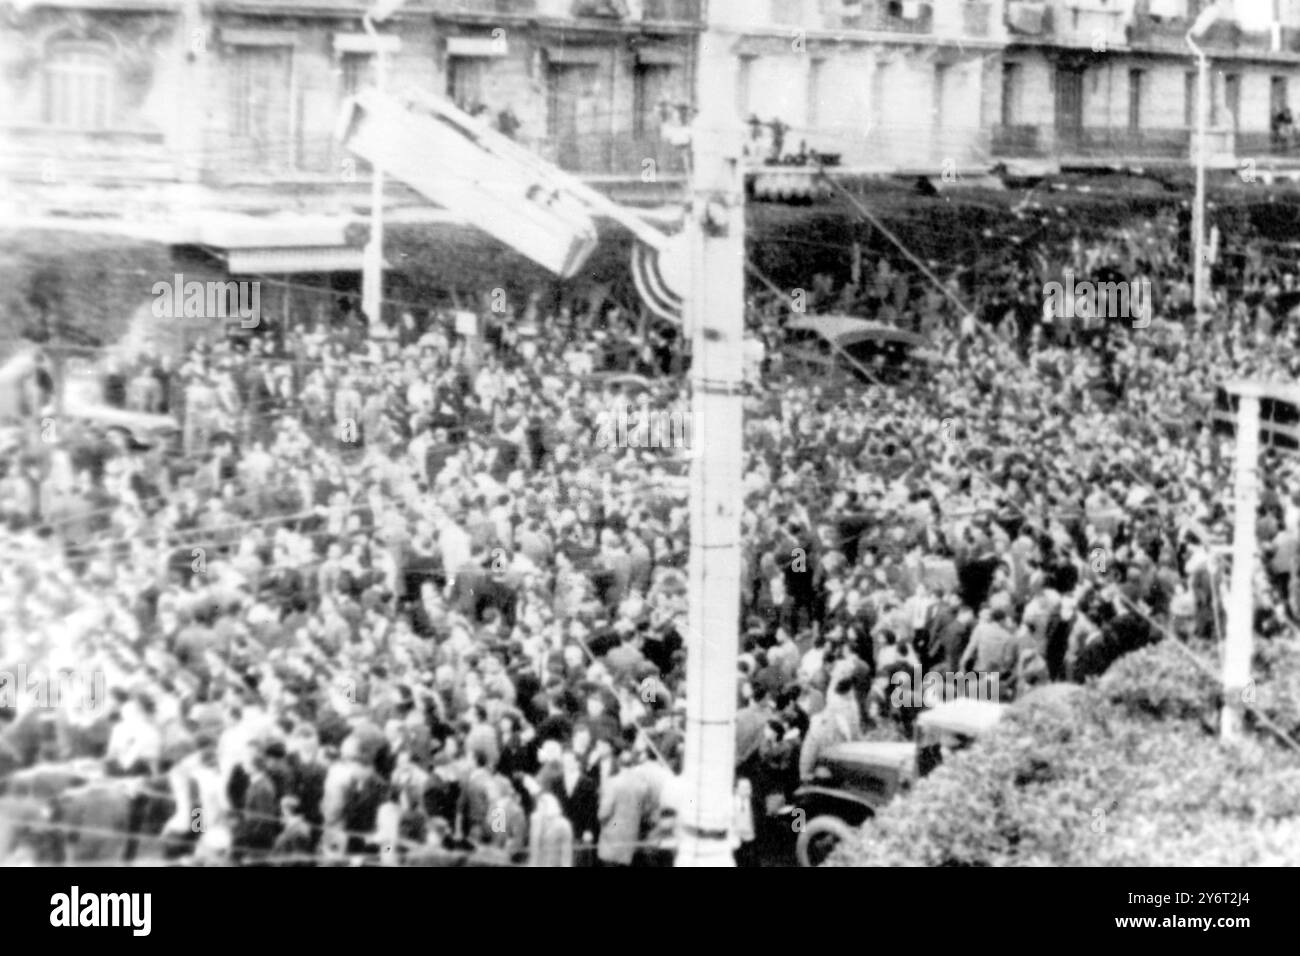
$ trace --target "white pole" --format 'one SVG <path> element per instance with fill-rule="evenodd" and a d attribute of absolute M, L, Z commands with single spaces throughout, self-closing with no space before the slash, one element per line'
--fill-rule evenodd
<path fill-rule="evenodd" d="M 384 174 L 381 164 L 371 164 L 371 235 L 363 253 L 362 308 L 370 324 L 369 330 L 372 334 L 380 323 L 382 304 L 383 276 L 383 214 Z M 374 44 L 375 70 L 375 87 L 382 94 L 385 88 L 386 76 L 386 63 L 383 45 L 369 14 L 362 18 L 365 29 Z"/>
<path fill-rule="evenodd" d="M 1206 168 L 1208 160 L 1208 130 L 1210 114 L 1210 87 L 1209 60 L 1204 51 L 1189 38 L 1188 42 L 1196 52 L 1198 60 L 1198 78 L 1195 206 L 1193 212 L 1193 284 L 1194 304 L 1198 318 L 1207 307 L 1207 284 L 1205 271 L 1206 253 L 1205 249 L 1206 231 Z"/>
<path fill-rule="evenodd" d="M 694 455 L 690 478 L 689 632 L 687 636 L 686 732 L 684 765 L 684 790 L 677 866 L 733 866 L 729 837 L 733 816 L 740 571 L 739 542 L 742 498 L 744 205 L 742 156 L 743 131 L 734 113 L 735 61 L 716 23 L 700 40 L 697 120 L 693 133 L 693 206 L 688 218 L 693 270 L 685 317 L 693 348 L 691 374 Z"/>
<path fill-rule="evenodd" d="M 1259 438 L 1260 403 L 1257 395 L 1240 394 L 1237 420 L 1234 535 L 1232 549 L 1233 557 L 1225 648 L 1223 652 L 1224 682 L 1224 704 L 1221 716 L 1221 740 L 1228 741 L 1240 739 L 1243 728 L 1243 709 L 1251 677 L 1254 618 L 1253 582 L 1256 544 L 1256 521 L 1257 493 L 1256 478 Z"/>

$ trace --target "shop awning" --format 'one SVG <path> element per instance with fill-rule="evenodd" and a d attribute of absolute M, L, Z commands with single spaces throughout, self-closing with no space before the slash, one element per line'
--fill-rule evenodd
<path fill-rule="evenodd" d="M 361 248 L 346 246 L 312 246 L 308 247 L 261 247 L 228 249 L 224 254 L 229 272 L 233 275 L 245 274 L 314 273 L 357 271 L 362 270 L 363 252 Z M 384 268 L 391 268 L 391 264 L 386 262 Z"/>

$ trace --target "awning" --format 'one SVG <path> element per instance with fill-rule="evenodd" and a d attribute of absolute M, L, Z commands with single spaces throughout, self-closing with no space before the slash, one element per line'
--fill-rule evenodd
<path fill-rule="evenodd" d="M 685 50 L 676 48 L 656 45 L 657 46 L 643 46 L 637 49 L 636 56 L 638 64 L 645 65 L 659 65 L 685 67 L 687 60 Z"/>
<path fill-rule="evenodd" d="M 499 39 L 490 37 L 448 37 L 446 41 L 446 52 L 449 56 L 472 57 L 504 57 L 508 55 L 508 46 L 506 38 L 503 34 Z"/>
<path fill-rule="evenodd" d="M 335 53 L 358 53 L 373 54 L 377 48 L 381 49 L 386 53 L 394 54 L 400 52 L 401 46 L 400 38 L 392 34 L 379 35 L 373 38 L 364 33 L 351 32 L 353 33 L 335 33 L 333 37 Z"/>
<path fill-rule="evenodd" d="M 879 322 L 843 315 L 813 315 L 800 317 L 787 322 L 785 328 L 796 331 L 811 331 L 830 342 L 842 348 L 865 341 L 902 343 L 915 348 L 925 348 L 930 344 L 923 336 Z"/>
<path fill-rule="evenodd" d="M 226 45 L 243 46 L 297 47 L 300 38 L 298 32 L 293 30 L 274 30 L 222 27 L 220 31 L 221 42 Z"/>
<path fill-rule="evenodd" d="M 290 215 L 261 217 L 231 213 L 209 213 L 198 219 L 190 243 L 227 249 L 236 248 L 292 248 L 318 246 L 324 248 L 336 248 L 345 246 L 345 229 L 354 220 L 350 217 L 322 215 Z"/>
<path fill-rule="evenodd" d="M 546 46 L 545 51 L 547 59 L 551 63 L 571 65 L 603 65 L 612 52 L 612 47 L 584 46 Z"/>
<path fill-rule="evenodd" d="M 349 272 L 362 270 L 363 252 L 361 248 L 345 246 L 313 246 L 309 247 L 262 247 L 229 249 L 225 254 L 228 270 L 232 275 L 245 274 L 261 274 Z M 391 268 L 390 263 L 385 263 L 385 268 Z"/>

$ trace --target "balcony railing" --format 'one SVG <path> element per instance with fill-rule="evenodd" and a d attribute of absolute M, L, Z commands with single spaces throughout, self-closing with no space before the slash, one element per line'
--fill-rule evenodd
<path fill-rule="evenodd" d="M 540 12 L 539 5 L 544 6 L 548 4 L 554 5 L 555 0 L 475 0 L 471 3 L 464 0 L 426 0 L 436 14 L 459 14 L 476 15 L 501 14 L 535 15 Z M 566 5 L 570 5 L 572 0 L 562 0 Z"/>
<path fill-rule="evenodd" d="M 1293 131 L 1289 134 L 1279 132 L 1252 131 L 1235 134 L 1236 155 L 1243 158 L 1272 156 L 1283 157 L 1293 160 L 1300 158 L 1300 139 Z"/>
<path fill-rule="evenodd" d="M 850 6 L 841 0 L 755 0 L 752 16 L 744 25 L 751 27 L 799 28 L 837 32 L 850 31 L 955 37 L 988 38 L 1001 33 L 1000 14 L 1003 5 L 997 0 L 920 0 L 914 3 L 901 0 L 863 0 Z"/>
<path fill-rule="evenodd" d="M 1191 132 L 1185 128 L 1131 130 L 1127 127 L 1083 127 L 1073 130 L 1064 130 L 1048 125 L 1000 125 L 993 128 L 992 147 L 994 156 L 1009 158 L 1133 158 L 1166 159 L 1189 158 L 1191 149 Z"/>
<path fill-rule="evenodd" d="M 865 31 L 916 34 L 930 34 L 933 30 L 934 12 L 932 3 L 907 4 L 898 0 L 863 0 L 858 13 L 854 14 L 847 12 L 838 18 L 839 24 L 826 24 L 832 29 L 840 28 Z M 907 15 L 915 12 L 914 16 Z"/>
<path fill-rule="evenodd" d="M 368 182 L 371 172 L 369 164 L 344 150 L 330 134 L 304 136 L 297 142 L 272 151 L 227 136 L 209 140 L 206 149 L 207 156 L 220 158 L 207 163 L 201 179 L 212 185 L 240 182 L 290 182 L 343 185 Z M 517 142 L 567 171 L 584 176 L 648 183 L 681 178 L 686 172 L 686 154 L 659 136 L 597 133 L 566 137 L 518 137 Z"/>
<path fill-rule="evenodd" d="M 1206 50 L 1256 54 L 1273 52 L 1300 53 L 1300 28 L 1281 27 L 1279 49 L 1274 52 L 1271 32 L 1245 32 L 1237 24 L 1217 24 L 1207 33 L 1201 44 Z M 1157 20 L 1147 17 L 1139 17 L 1128 27 L 1129 46 L 1161 52 L 1183 53 L 1187 51 L 1186 35 L 1191 23 L 1183 20 Z"/>
<path fill-rule="evenodd" d="M 886 170 L 941 170 L 950 164 L 966 167 L 985 164 L 989 151 L 988 132 L 972 126 L 947 126 L 941 129 L 923 121 L 911 124 L 895 123 L 855 127 L 840 125 L 786 131 L 783 144 L 783 160 L 793 160 L 803 151 L 815 165 L 812 156 L 829 157 L 828 164 L 851 169 Z M 785 167 L 772 164 L 773 143 L 767 128 L 761 126 L 759 136 L 747 139 L 747 166 L 776 169 Z"/>
<path fill-rule="evenodd" d="M 1001 33 L 999 18 L 1000 4 L 989 0 L 935 0 L 933 7 L 933 29 L 935 34 L 944 38 L 962 38 L 987 39 Z"/>
<path fill-rule="evenodd" d="M 1195 18 L 1210 0 L 1187 0 L 1186 6 L 1177 15 L 1163 16 L 1151 15 L 1148 5 L 1139 2 L 1130 23 L 1124 23 L 1124 11 L 1116 5 L 1103 8 L 1085 0 L 1006 0 L 1006 22 L 1012 35 L 1051 38 L 1065 45 L 1103 49 L 1123 45 L 1163 52 L 1187 53 L 1185 37 Z M 1270 31 L 1244 31 L 1238 21 L 1224 18 L 1211 26 L 1201 42 L 1208 50 L 1258 54 L 1274 50 Z M 1281 52 L 1300 53 L 1300 41 L 1295 28 L 1283 26 Z"/>
<path fill-rule="evenodd" d="M 1128 40 L 1123 20 L 1123 11 L 1118 9 L 1107 9 L 1077 6 L 1067 2 L 1056 9 L 1052 18 L 1055 39 L 1066 44 L 1091 48 L 1098 51 L 1125 44 Z"/>
<path fill-rule="evenodd" d="M 1128 28 L 1128 45 L 1147 49 L 1181 53 L 1187 50 L 1185 37 L 1191 25 L 1190 21 L 1180 18 L 1157 19 L 1149 16 L 1139 14 Z"/>
<path fill-rule="evenodd" d="M 161 132 L 110 130 L 90 131 L 40 126 L 0 126 L 0 169 L 19 181 L 62 183 L 82 181 L 165 181 L 178 178 L 183 164 L 166 146 L 166 136 Z"/>
<path fill-rule="evenodd" d="M 556 18 L 596 18 L 614 20 L 635 21 L 637 4 L 627 4 L 628 17 L 620 17 L 615 6 L 596 0 L 477 0 L 470 2 L 463 0 L 429 0 L 434 12 L 445 15 L 459 14 L 476 15 L 496 14 Z M 640 20 L 644 22 L 671 23 L 694 23 L 702 21 L 704 0 L 640 0 Z"/>
<path fill-rule="evenodd" d="M 703 15 L 703 0 L 643 0 L 642 22 L 661 23 L 702 23 Z"/>
<path fill-rule="evenodd" d="M 1196 145 L 1192 131 L 1184 127 L 1133 129 L 1126 127 L 1105 127 L 1087 126 L 1071 129 L 1047 125 L 997 125 L 992 129 L 991 148 L 994 158 L 1045 159 L 1082 162 L 1125 161 L 1137 160 L 1190 162 Z M 1220 164 L 1254 143 L 1229 129 L 1217 128 L 1209 131 L 1210 162 Z"/>
<path fill-rule="evenodd" d="M 567 171 L 583 175 L 633 179 L 652 183 L 662 177 L 679 177 L 686 172 L 685 152 L 658 136 L 597 133 L 565 137 L 538 137 L 519 140 L 522 144 Z"/>

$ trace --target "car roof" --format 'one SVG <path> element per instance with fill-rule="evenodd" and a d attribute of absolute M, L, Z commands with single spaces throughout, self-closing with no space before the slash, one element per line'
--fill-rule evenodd
<path fill-rule="evenodd" d="M 909 742 L 881 741 L 855 741 L 837 744 L 824 751 L 823 759 L 863 765 L 910 767 L 916 758 L 916 744 Z"/>
<path fill-rule="evenodd" d="M 918 723 L 922 728 L 928 730 L 977 736 L 989 730 L 999 721 L 1006 707 L 1001 703 L 970 698 L 960 698 L 941 703 L 919 716 Z"/>

